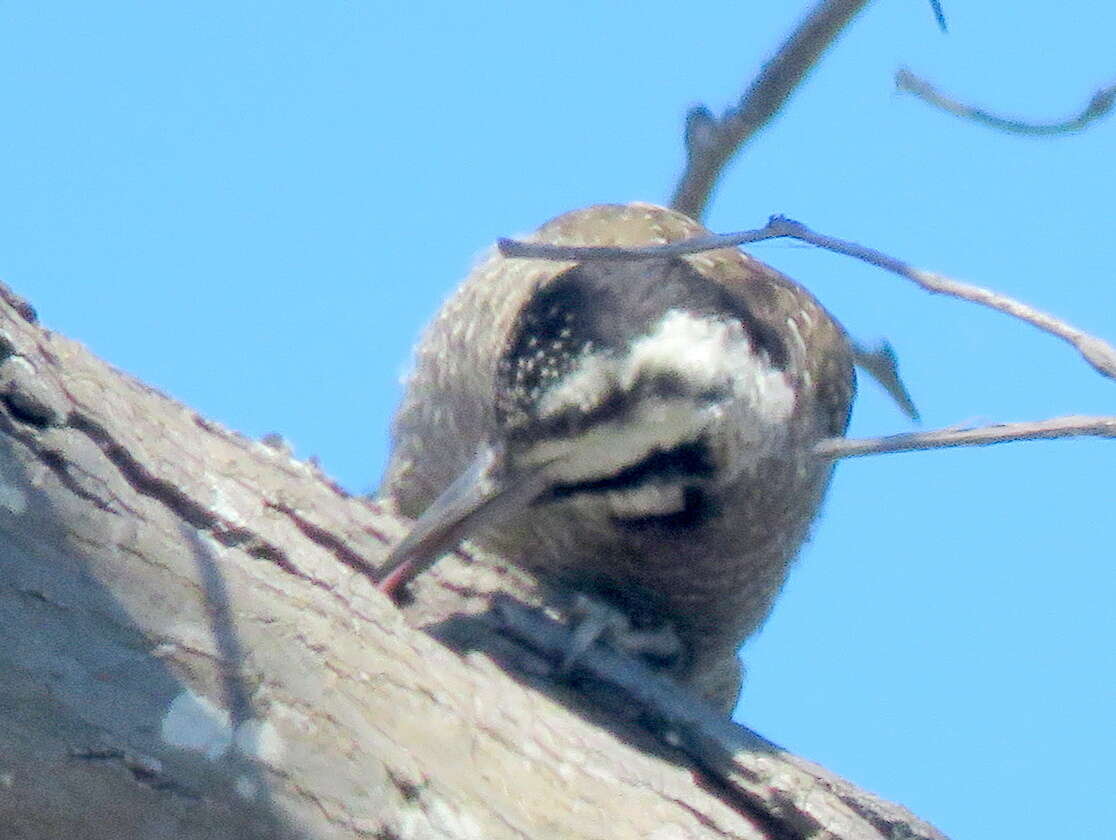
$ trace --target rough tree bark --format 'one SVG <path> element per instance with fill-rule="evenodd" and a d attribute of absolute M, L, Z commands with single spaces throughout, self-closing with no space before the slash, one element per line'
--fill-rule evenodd
<path fill-rule="evenodd" d="M 924 823 L 724 722 L 707 721 L 705 733 L 737 754 L 719 770 L 702 767 L 644 727 L 638 717 L 595 706 L 576 690 L 501 669 L 488 654 L 456 652 L 415 627 L 458 610 L 477 613 L 488 589 L 504 586 L 499 568 L 481 573 L 465 556 L 441 565 L 419 588 L 416 605 L 405 614 L 374 590 L 368 572 L 407 525 L 370 501 L 347 495 L 312 466 L 293 460 L 283 448 L 237 436 L 91 356 L 80 346 L 37 325 L 29 308 L 6 292 L 0 310 L 0 835 L 6 838 L 198 838 L 655 837 L 824 838 L 941 837 Z"/>

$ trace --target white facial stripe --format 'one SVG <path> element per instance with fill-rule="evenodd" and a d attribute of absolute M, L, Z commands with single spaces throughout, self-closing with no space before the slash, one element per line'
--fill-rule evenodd
<path fill-rule="evenodd" d="M 740 373 L 741 357 L 751 360 L 753 351 L 750 341 L 739 322 L 672 309 L 664 315 L 653 332 L 635 341 L 623 362 L 620 379 L 622 387 L 629 389 L 644 375 L 665 371 L 680 376 L 697 392 L 730 384 Z"/>
<path fill-rule="evenodd" d="M 538 415 L 543 419 L 559 414 L 572 407 L 587 413 L 603 403 L 610 393 L 617 388 L 619 361 L 604 353 L 588 353 L 582 357 L 579 366 L 543 394 L 538 403 Z"/>
<path fill-rule="evenodd" d="M 555 462 L 550 473 L 557 483 L 574 484 L 606 478 L 640 463 L 655 452 L 668 451 L 701 437 L 716 425 L 753 450 L 757 458 L 763 454 L 765 442 L 779 436 L 768 432 L 774 427 L 780 427 L 794 409 L 794 395 L 783 373 L 772 367 L 765 354 L 756 354 L 740 322 L 671 309 L 648 334 L 634 341 L 625 355 L 601 352 L 586 354 L 578 367 L 544 394 L 539 403 L 539 416 L 544 419 L 572 409 L 588 414 L 617 392 L 629 391 L 642 379 L 663 374 L 683 380 L 688 394 L 668 397 L 645 396 L 630 413 L 592 425 L 577 435 L 540 440 L 521 457 L 527 466 Z M 725 398 L 714 403 L 697 402 L 689 395 L 714 392 L 724 392 Z"/>
<path fill-rule="evenodd" d="M 631 488 L 607 492 L 605 497 L 613 515 L 622 519 L 636 519 L 655 516 L 662 516 L 680 512 L 685 508 L 684 488 L 681 484 L 650 483 Z"/>
<path fill-rule="evenodd" d="M 544 420 L 572 409 L 586 413 L 601 405 L 616 391 L 630 391 L 639 380 L 665 374 L 681 379 L 692 394 L 721 390 L 745 399 L 784 401 L 785 417 L 793 406 L 793 396 L 785 386 L 785 378 L 778 372 L 762 364 L 741 324 L 737 321 L 711 316 L 700 316 L 683 310 L 672 310 L 667 312 L 650 333 L 636 340 L 624 355 L 601 351 L 584 355 L 577 367 L 541 397 L 538 406 L 539 417 Z M 780 406 L 772 404 L 772 411 L 781 411 Z M 781 394 L 773 393 L 783 386 Z"/>
<path fill-rule="evenodd" d="M 685 442 L 696 440 L 719 412 L 715 407 L 696 408 L 690 400 L 650 400 L 640 406 L 637 412 L 622 419 L 592 426 L 579 435 L 542 440 L 530 448 L 522 458 L 523 464 L 534 466 L 554 461 L 549 473 L 558 484 L 576 484 L 608 477 L 637 464 L 656 451 L 668 451 Z"/>

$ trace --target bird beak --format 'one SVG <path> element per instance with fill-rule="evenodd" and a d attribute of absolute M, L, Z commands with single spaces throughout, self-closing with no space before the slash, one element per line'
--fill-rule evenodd
<path fill-rule="evenodd" d="M 407 583 L 468 537 L 511 516 L 525 508 L 546 489 L 549 483 L 549 469 L 553 461 L 523 470 L 509 470 L 503 445 L 484 445 L 466 468 L 416 521 L 414 527 L 392 551 L 380 570 L 379 590 L 393 596 Z"/>

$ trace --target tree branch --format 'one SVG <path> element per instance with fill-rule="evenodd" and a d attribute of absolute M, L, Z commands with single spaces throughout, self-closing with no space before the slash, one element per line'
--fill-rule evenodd
<path fill-rule="evenodd" d="M 931 0 L 931 5 L 935 20 L 941 32 L 944 33 L 948 32 L 948 26 L 946 18 L 940 2 L 940 0 Z"/>
<path fill-rule="evenodd" d="M 545 647 L 533 653 L 522 621 L 474 627 L 465 646 L 460 631 L 500 593 L 517 592 L 523 574 L 494 558 L 452 556 L 414 583 L 415 601 L 402 612 L 376 591 L 370 573 L 409 524 L 365 499 L 349 496 L 281 446 L 235 435 L 92 357 L 85 349 L 34 324 L 30 308 L 0 286 L 0 674 L 0 827 L 24 840 L 235 837 L 262 840 L 346 838 L 599 838 L 603 820 L 615 836 L 653 837 L 665 825 L 690 838 L 877 840 L 891 835 L 939 840 L 932 828 L 729 722 L 702 711 L 667 682 L 599 650 L 588 657 L 577 689 L 552 680 Z M 603 685 L 609 698 L 633 687 L 629 713 L 595 703 L 587 683 Z M 456 653 L 418 628 L 429 627 L 449 642 L 456 621 Z"/>
<path fill-rule="evenodd" d="M 1107 86 L 1096 91 L 1082 111 L 1075 115 L 1060 121 L 1049 123 L 1036 123 L 1002 117 L 980 108 L 961 102 L 942 93 L 930 83 L 904 68 L 896 73 L 895 82 L 897 89 L 907 92 L 943 111 L 1005 133 L 1034 136 L 1048 136 L 1070 133 L 1082 130 L 1091 123 L 1107 115 L 1116 103 L 1116 85 Z"/>
<path fill-rule="evenodd" d="M 915 422 L 920 421 L 921 417 L 911 395 L 899 373 L 897 356 L 893 347 L 889 341 L 884 340 L 871 350 L 854 341 L 852 347 L 855 364 L 870 375 L 886 392 L 909 419 Z"/>
<path fill-rule="evenodd" d="M 687 116 L 684 138 L 687 159 L 685 168 L 671 200 L 671 207 L 695 219 L 701 218 L 723 169 L 730 159 L 780 111 L 790 96 L 849 22 L 867 4 L 868 0 L 822 0 L 804 19 L 761 70 L 735 107 L 726 111 L 718 121 L 705 106 L 694 107 Z"/>
<path fill-rule="evenodd" d="M 994 424 L 976 428 L 949 428 L 863 439 L 830 438 L 818 444 L 814 451 L 821 457 L 837 459 L 868 455 L 987 445 L 1030 440 L 1046 440 L 1087 436 L 1107 438 L 1116 438 L 1116 416 L 1067 416 L 1040 421 Z"/>

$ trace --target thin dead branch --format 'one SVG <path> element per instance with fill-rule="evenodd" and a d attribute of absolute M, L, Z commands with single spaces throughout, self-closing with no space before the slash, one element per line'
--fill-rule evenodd
<path fill-rule="evenodd" d="M 928 450 L 955 447 L 983 446 L 1001 443 L 1031 440 L 1048 440 L 1084 436 L 1116 438 L 1116 416 L 1082 416 L 1076 415 L 1038 421 L 996 424 L 975 428 L 949 428 L 863 439 L 831 438 L 818 444 L 814 451 L 821 457 L 837 459 L 868 455 Z"/>
<path fill-rule="evenodd" d="M 1116 84 L 1097 90 L 1080 113 L 1061 121 L 1049 123 L 1036 123 L 1002 117 L 980 108 L 961 102 L 942 93 L 930 83 L 904 68 L 896 73 L 895 82 L 897 89 L 910 93 L 934 107 L 1001 132 L 1031 136 L 1047 136 L 1064 134 L 1079 131 L 1109 113 L 1116 102 Z"/>
<path fill-rule="evenodd" d="M 920 413 L 899 373 L 897 356 L 893 347 L 889 341 L 883 340 L 873 350 L 853 341 L 853 354 L 856 365 L 870 375 L 886 392 L 909 419 L 915 422 L 920 420 Z"/>
<path fill-rule="evenodd" d="M 792 238 L 875 265 L 910 280 L 928 292 L 943 294 L 985 306 L 1024 321 L 1073 345 L 1088 363 L 1107 378 L 1116 379 L 1116 348 L 1100 338 L 1089 334 L 1051 315 L 1005 295 L 982 287 L 957 281 L 940 274 L 919 269 L 870 247 L 817 233 L 798 222 L 781 216 L 772 216 L 764 228 L 727 234 L 715 234 L 661 245 L 627 248 L 605 246 L 579 247 L 501 239 L 498 246 L 505 256 L 569 261 L 646 259 L 678 256 L 777 238 Z"/>
<path fill-rule="evenodd" d="M 704 106 L 694 107 L 687 116 L 685 132 L 686 166 L 673 195 L 670 206 L 695 219 L 700 219 L 723 169 L 730 159 L 782 109 L 786 101 L 853 17 L 867 4 L 868 0 L 822 0 L 804 19 L 761 70 L 735 107 L 728 109 L 719 120 Z"/>
<path fill-rule="evenodd" d="M 939 0 L 930 0 L 931 7 L 937 24 L 941 32 L 945 33 L 948 32 L 948 26 L 943 9 Z"/>

